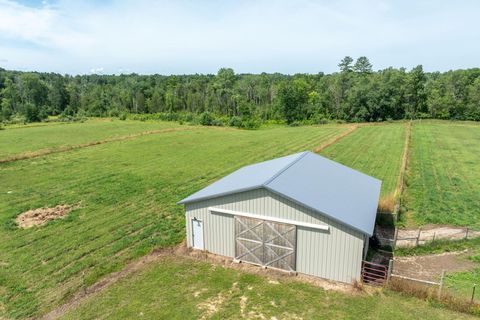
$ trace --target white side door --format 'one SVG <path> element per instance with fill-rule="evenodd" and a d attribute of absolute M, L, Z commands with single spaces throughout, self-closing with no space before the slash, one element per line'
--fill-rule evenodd
<path fill-rule="evenodd" d="M 192 232 L 193 244 L 193 248 L 197 249 L 204 250 L 204 246 L 203 225 L 203 221 L 195 219 L 192 219 Z"/>

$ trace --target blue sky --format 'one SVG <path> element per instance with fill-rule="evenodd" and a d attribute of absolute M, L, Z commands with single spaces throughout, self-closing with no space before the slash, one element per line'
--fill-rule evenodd
<path fill-rule="evenodd" d="M 340 59 L 346 55 L 355 57 L 366 55 L 377 70 L 391 66 L 411 68 L 421 63 L 427 71 L 440 71 L 463 68 L 480 67 L 480 1 L 421 1 L 389 1 L 385 0 L 359 1 L 348 0 L 330 1 L 299 0 L 295 1 L 269 0 L 187 0 L 167 1 L 140 0 L 76 1 L 68 0 L 48 1 L 24 1 L 0 0 L 0 67 L 9 69 L 45 71 L 75 74 L 102 73 L 184 74 L 197 73 L 215 73 L 221 67 L 231 67 L 238 73 L 249 72 L 253 73 L 266 72 L 299 73 L 335 72 Z"/>

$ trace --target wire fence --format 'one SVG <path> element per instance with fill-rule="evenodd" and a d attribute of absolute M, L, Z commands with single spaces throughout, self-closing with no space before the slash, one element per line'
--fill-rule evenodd
<path fill-rule="evenodd" d="M 457 277 L 458 274 L 446 274 L 444 284 L 446 289 L 450 294 L 461 297 L 468 300 L 472 303 L 480 303 L 480 294 L 478 286 L 480 278 L 480 275 L 468 277 L 472 279 L 462 279 Z M 473 271 L 468 274 L 475 275 L 475 271 Z"/>
<path fill-rule="evenodd" d="M 391 247 L 393 249 L 399 247 L 415 247 L 440 240 L 459 240 L 476 238 L 480 236 L 480 232 L 479 231 L 466 228 L 453 228 L 442 227 L 435 229 L 425 229 L 419 228 L 416 230 L 404 230 L 394 229 L 393 234 L 388 232 L 376 230 L 376 236 L 379 241 L 381 246 Z"/>
<path fill-rule="evenodd" d="M 459 279 L 455 277 L 456 273 L 448 274 L 443 270 L 437 279 L 422 279 L 402 274 L 394 269 L 394 260 L 390 260 L 389 262 L 387 278 L 387 284 L 391 284 L 393 278 L 394 279 L 408 283 L 413 283 L 418 286 L 422 286 L 430 290 L 436 291 L 436 295 L 440 299 L 445 295 L 449 295 L 470 303 L 480 303 L 480 293 L 478 287 L 478 281 L 474 281 L 466 279 Z M 478 276 L 478 280 L 480 280 L 480 273 Z"/>

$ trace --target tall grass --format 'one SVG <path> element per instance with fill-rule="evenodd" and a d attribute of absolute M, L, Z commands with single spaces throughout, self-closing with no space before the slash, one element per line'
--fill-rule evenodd
<path fill-rule="evenodd" d="M 389 284 L 388 288 L 393 291 L 400 292 L 408 296 L 413 296 L 428 301 L 432 304 L 436 304 L 454 311 L 471 314 L 476 316 L 480 316 L 480 304 L 473 302 L 473 303 L 464 297 L 453 294 L 444 289 L 440 297 L 439 292 L 439 288 L 435 286 L 421 284 L 413 281 L 396 278 L 392 278 Z"/>
<path fill-rule="evenodd" d="M 397 197 L 394 196 L 394 194 L 390 194 L 380 198 L 378 206 L 378 211 L 381 212 L 393 212 L 394 210 L 395 204 L 396 206 Z"/>

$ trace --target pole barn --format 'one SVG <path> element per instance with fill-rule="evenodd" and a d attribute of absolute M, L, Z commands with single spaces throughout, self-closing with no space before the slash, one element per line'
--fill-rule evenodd
<path fill-rule="evenodd" d="M 189 247 L 229 257 L 236 260 L 266 267 L 316 276 L 327 279 L 349 283 L 360 279 L 362 262 L 368 249 L 368 241 L 373 232 L 381 185 L 381 181 L 313 153 L 307 151 L 244 167 L 184 199 L 178 204 L 185 204 L 187 243 Z"/>

